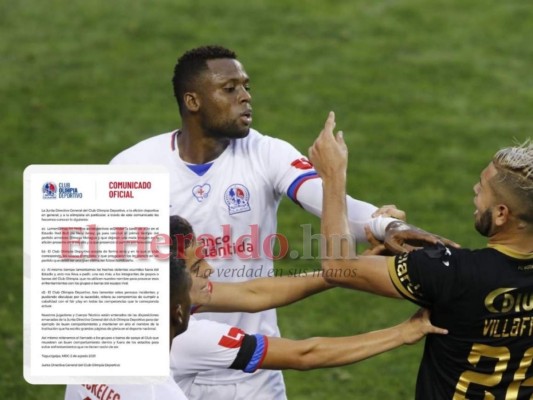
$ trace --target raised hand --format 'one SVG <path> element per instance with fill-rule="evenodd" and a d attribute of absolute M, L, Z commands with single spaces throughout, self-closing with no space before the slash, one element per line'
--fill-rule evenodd
<path fill-rule="evenodd" d="M 348 159 L 348 152 L 347 147 L 344 141 L 342 132 L 333 133 L 335 126 L 335 114 L 331 111 L 327 118 L 323 129 L 318 136 L 314 143 L 309 149 L 309 159 L 313 164 L 315 169 L 323 180 L 340 175 L 345 177 Z"/>

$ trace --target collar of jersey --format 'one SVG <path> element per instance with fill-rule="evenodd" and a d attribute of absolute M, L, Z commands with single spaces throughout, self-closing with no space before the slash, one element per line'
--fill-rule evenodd
<path fill-rule="evenodd" d="M 493 248 L 498 251 L 504 254 L 514 258 L 517 259 L 533 259 L 533 253 L 525 253 L 517 251 L 512 249 L 507 246 L 499 244 L 488 244 L 488 248 Z"/>
<path fill-rule="evenodd" d="M 177 158 L 179 163 L 180 163 L 190 172 L 197 176 L 201 176 L 210 175 L 209 173 L 212 169 L 213 164 L 214 164 L 223 158 L 228 151 L 232 144 L 228 145 L 220 155 L 215 159 L 204 164 L 193 164 L 186 162 L 180 157 L 179 152 L 177 138 L 181 131 L 178 129 L 172 133 L 171 138 L 171 151 L 176 153 Z M 203 172 L 202 174 L 199 174 L 195 171 L 194 166 L 205 166 L 209 165 Z M 193 168 L 190 167 L 193 166 Z"/>

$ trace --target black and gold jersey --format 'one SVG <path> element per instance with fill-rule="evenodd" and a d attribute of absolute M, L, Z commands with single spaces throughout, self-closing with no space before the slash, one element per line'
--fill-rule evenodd
<path fill-rule="evenodd" d="M 426 339 L 423 357 L 420 367 L 417 381 L 416 398 L 425 400 L 436 399 L 506 400 L 533 399 L 533 254 L 518 253 L 500 245 L 478 250 L 456 249 L 439 245 L 400 255 L 389 259 L 389 273 L 396 288 L 403 296 L 417 304 L 430 308 L 432 312 L 431 320 L 433 324 L 450 330 L 448 335 L 429 335 Z"/>

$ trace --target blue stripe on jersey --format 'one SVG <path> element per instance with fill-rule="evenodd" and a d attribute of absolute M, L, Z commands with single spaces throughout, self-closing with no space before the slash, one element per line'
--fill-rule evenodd
<path fill-rule="evenodd" d="M 254 334 L 257 341 L 255 350 L 248 364 L 243 370 L 244 372 L 251 373 L 256 371 L 260 365 L 262 361 L 267 350 L 268 345 L 266 339 L 263 335 L 259 334 Z"/>
<path fill-rule="evenodd" d="M 297 202 L 296 197 L 296 195 L 297 191 L 302 183 L 306 180 L 313 177 L 318 176 L 317 172 L 316 171 L 312 171 L 306 173 L 299 176 L 292 182 L 287 191 L 287 196 L 292 200 L 296 202 Z"/>
<path fill-rule="evenodd" d="M 211 163 L 201 164 L 186 164 L 188 168 L 198 175 L 199 176 L 203 176 L 209 169 L 212 166 L 213 162 L 209 162 Z"/>

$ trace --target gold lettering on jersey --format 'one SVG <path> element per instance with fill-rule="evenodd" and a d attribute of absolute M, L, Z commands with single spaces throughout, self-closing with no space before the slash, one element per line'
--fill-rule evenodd
<path fill-rule="evenodd" d="M 408 272 L 407 267 L 407 254 L 403 254 L 398 257 L 398 260 L 396 268 L 397 275 L 401 282 L 402 281 L 406 279 L 409 280 L 409 277 L 407 273 Z"/>
<path fill-rule="evenodd" d="M 511 293 L 518 288 L 499 288 L 489 293 L 485 299 L 485 306 L 490 313 L 506 313 L 511 311 L 518 312 L 527 312 L 533 310 L 533 293 Z"/>
<path fill-rule="evenodd" d="M 487 295 L 484 302 L 485 306 L 489 312 L 495 314 L 518 313 L 530 313 L 533 309 L 533 293 L 516 293 L 517 288 L 498 288 Z M 533 336 L 533 317 L 527 316 L 511 318 L 506 318 L 503 316 L 500 317 L 485 319 L 483 329 L 483 336 L 487 337 L 502 338 L 528 336 Z"/>
<path fill-rule="evenodd" d="M 410 293 L 419 297 L 419 294 L 417 294 L 420 288 L 420 284 L 413 284 L 410 279 L 408 272 L 407 261 L 407 253 L 401 255 L 397 257 L 396 272 L 397 276 L 400 281 L 404 286 Z"/>
<path fill-rule="evenodd" d="M 533 336 L 533 317 L 517 317 L 515 318 L 510 318 L 488 319 L 484 320 L 483 336 L 487 337 L 502 338 L 526 336 Z"/>

